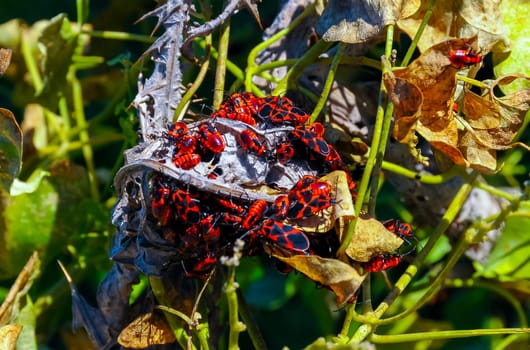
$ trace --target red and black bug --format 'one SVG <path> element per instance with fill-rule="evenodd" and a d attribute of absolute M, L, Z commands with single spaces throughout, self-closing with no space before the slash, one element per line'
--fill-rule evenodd
<path fill-rule="evenodd" d="M 295 150 L 293 146 L 290 142 L 283 142 L 277 146 L 275 150 L 276 158 L 280 164 L 284 164 L 286 163 L 293 158 L 295 154 Z"/>
<path fill-rule="evenodd" d="M 223 138 L 221 134 L 217 130 L 214 126 L 208 123 L 204 123 L 199 126 L 198 133 L 198 139 L 202 144 L 205 148 L 214 153 L 220 153 L 224 150 L 225 146 Z"/>
<path fill-rule="evenodd" d="M 361 264 L 364 270 L 370 272 L 378 272 L 386 270 L 396 266 L 402 261 L 402 255 L 395 254 L 393 255 L 383 256 L 385 255 L 378 256 L 365 263 Z"/>
<path fill-rule="evenodd" d="M 241 224 L 243 220 L 241 217 L 231 213 L 223 212 L 218 214 L 218 220 L 219 224 L 222 224 L 230 226 L 234 226 L 241 225 Z"/>
<path fill-rule="evenodd" d="M 288 218 L 299 219 L 306 218 L 315 214 L 331 206 L 333 203 L 331 196 L 331 186 L 328 182 L 320 181 L 315 181 L 310 177 L 303 177 L 289 192 L 288 197 L 290 204 L 287 214 Z"/>
<path fill-rule="evenodd" d="M 268 242 L 279 246 L 289 251 L 298 253 L 309 254 L 310 242 L 304 232 L 292 226 L 270 219 L 266 219 L 259 227 L 249 232 L 251 240 L 256 239 L 264 239 Z"/>
<path fill-rule="evenodd" d="M 263 99 L 257 97 L 250 92 L 244 92 L 240 93 L 236 93 L 232 94 L 230 98 L 232 102 L 233 108 L 236 113 L 243 114 L 247 114 L 252 116 L 256 115 L 259 107 L 264 103 Z"/>
<path fill-rule="evenodd" d="M 289 199 L 287 195 L 279 195 L 275 200 L 271 206 L 270 211 L 270 217 L 276 220 L 282 220 L 286 218 L 287 216 L 290 203 Z"/>
<path fill-rule="evenodd" d="M 303 144 L 311 151 L 325 158 L 330 154 L 330 148 L 328 144 L 323 137 L 318 135 L 315 131 L 312 130 L 315 129 L 311 126 L 299 126 L 292 132 L 292 136 Z"/>
<path fill-rule="evenodd" d="M 216 264 L 218 260 L 216 256 L 213 253 L 209 252 L 206 255 L 194 263 L 191 267 L 183 261 L 182 266 L 184 270 L 187 277 L 194 278 L 199 278 L 203 279 L 210 273 Z"/>
<path fill-rule="evenodd" d="M 462 68 L 468 66 L 474 65 L 480 63 L 482 59 L 481 56 L 470 47 L 467 49 L 463 49 L 451 50 L 449 56 L 452 65 L 458 68 Z"/>
<path fill-rule="evenodd" d="M 173 122 L 169 127 L 167 133 L 170 138 L 174 140 L 177 140 L 188 133 L 188 128 L 186 124 L 182 122 Z"/>
<path fill-rule="evenodd" d="M 193 168 L 201 162 L 201 158 L 199 154 L 193 153 L 179 154 L 177 153 L 173 158 L 173 163 L 177 168 L 181 168 L 185 170 L 189 170 Z"/>
<path fill-rule="evenodd" d="M 182 135 L 177 141 L 175 145 L 175 150 L 176 154 L 181 155 L 185 154 L 192 153 L 194 152 L 196 148 L 197 140 L 195 136 L 191 135 Z"/>
<path fill-rule="evenodd" d="M 266 151 L 266 147 L 264 143 L 260 141 L 260 140 L 256 133 L 248 129 L 246 129 L 241 131 L 238 135 L 238 142 L 241 147 L 247 152 L 251 152 L 259 156 L 264 155 Z"/>
<path fill-rule="evenodd" d="M 413 231 L 410 225 L 410 224 L 402 222 L 396 219 L 392 219 L 385 222 L 383 224 L 387 229 L 395 234 L 399 237 L 403 239 L 408 239 L 413 238 Z"/>
<path fill-rule="evenodd" d="M 292 126 L 299 125 L 303 125 L 310 117 L 307 113 L 293 104 L 291 100 L 285 97 L 271 96 L 264 98 L 263 103 L 260 107 L 257 113 L 259 118 L 265 121 L 271 120 L 270 121 L 275 124 L 292 125 Z"/>
<path fill-rule="evenodd" d="M 252 203 L 248 209 L 247 213 L 241 224 L 242 227 L 248 230 L 252 229 L 256 225 L 260 219 L 262 219 L 268 207 L 268 203 L 264 200 L 258 199 Z"/>
<path fill-rule="evenodd" d="M 196 224 L 200 222 L 201 218 L 201 212 L 199 207 L 198 200 L 193 198 L 191 194 L 183 189 L 178 188 L 171 193 L 172 204 L 175 206 L 177 217 L 186 223 L 192 224 Z"/>
<path fill-rule="evenodd" d="M 218 203 L 224 208 L 234 213 L 241 215 L 244 213 L 245 209 L 240 205 L 235 203 L 230 200 L 225 199 L 221 198 L 217 198 Z"/>
<path fill-rule="evenodd" d="M 157 219 L 161 226 L 165 226 L 168 222 L 170 218 L 171 214 L 170 200 L 171 194 L 171 190 L 166 187 L 160 186 L 153 189 L 151 205 L 151 211 L 154 218 Z"/>

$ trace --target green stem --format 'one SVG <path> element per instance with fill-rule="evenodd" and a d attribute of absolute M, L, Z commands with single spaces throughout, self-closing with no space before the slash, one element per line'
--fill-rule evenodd
<path fill-rule="evenodd" d="M 383 335 L 371 334 L 370 341 L 377 344 L 391 344 L 407 342 L 414 342 L 426 340 L 433 340 L 450 339 L 465 338 L 479 336 L 507 334 L 515 334 L 530 333 L 530 328 L 500 328 L 496 329 L 482 329 L 460 330 L 440 331 L 440 330 L 429 332 L 412 333 L 396 335 Z"/>
<path fill-rule="evenodd" d="M 303 72 L 304 68 L 311 64 L 315 62 L 319 55 L 329 49 L 333 43 L 329 42 L 325 42 L 324 40 L 319 40 L 316 44 L 309 49 L 302 57 L 300 57 L 297 63 L 289 69 L 285 76 L 281 79 L 277 86 L 274 90 L 272 94 L 276 96 L 284 95 L 289 89 L 295 86 L 299 76 Z"/>
<path fill-rule="evenodd" d="M 401 66 L 403 67 L 407 66 L 410 61 L 420 39 L 429 20 L 431 16 L 433 11 L 433 7 L 435 6 L 435 0 L 431 0 L 428 8 L 419 26 L 414 38 L 405 55 L 402 61 Z"/>
<path fill-rule="evenodd" d="M 122 40 L 135 41 L 144 43 L 148 44 L 152 44 L 157 39 L 154 37 L 145 35 L 133 34 L 125 32 L 111 31 L 99 31 L 95 30 L 91 31 L 87 30 L 82 30 L 81 33 L 88 35 L 92 37 L 99 38 L 115 40 Z"/>
<path fill-rule="evenodd" d="M 407 178 L 416 180 L 421 183 L 426 184 L 441 184 L 463 174 L 464 170 L 463 168 L 458 166 L 454 166 L 446 172 L 437 175 L 421 174 L 417 172 L 387 161 L 382 161 L 382 169 Z"/>
<path fill-rule="evenodd" d="M 373 173 L 377 166 L 378 158 L 380 155 L 379 147 L 387 144 L 381 142 L 383 135 L 388 134 L 382 131 L 384 126 L 390 127 L 390 122 L 385 123 L 385 111 L 383 105 L 385 98 L 385 90 L 383 81 L 381 79 L 378 101 L 378 106 L 376 114 L 373 136 L 366 166 L 358 188 L 357 198 L 355 204 L 355 212 L 356 216 L 353 220 L 349 222 L 342 242 L 337 252 L 339 258 L 343 257 L 347 248 L 350 244 L 354 233 L 357 220 L 365 202 L 365 198 L 367 194 L 370 181 L 378 183 L 379 174 Z M 387 33 L 386 52 L 391 48 L 393 35 L 393 27 L 389 26 Z M 384 65 L 382 74 L 385 74 L 387 69 Z M 391 115 L 386 117 L 391 118 Z"/>
<path fill-rule="evenodd" d="M 90 144 L 90 136 L 88 130 L 88 125 L 85 117 L 82 92 L 82 87 L 73 70 L 68 73 L 68 79 L 70 82 L 72 89 L 72 96 L 73 100 L 74 114 L 77 125 L 80 129 L 79 138 L 83 145 L 81 150 L 86 164 L 90 186 L 91 194 L 95 200 L 99 201 L 99 191 L 93 156 L 93 150 Z"/>
<path fill-rule="evenodd" d="M 408 266 L 405 272 L 397 281 L 393 289 L 375 311 L 371 316 L 355 315 L 354 320 L 365 324 L 359 327 L 350 342 L 362 342 L 375 329 L 375 325 L 390 323 L 401 319 L 416 311 L 422 303 L 428 300 L 435 291 L 437 291 L 443 280 L 438 277 L 443 275 L 443 272 L 439 274 L 436 280 L 431 283 L 431 287 L 420 300 L 414 306 L 395 316 L 380 321 L 380 319 L 394 301 L 409 284 L 418 271 L 419 267 L 440 237 L 447 229 L 457 216 L 466 200 L 473 187 L 472 185 L 479 173 L 474 170 L 469 177 L 456 194 L 439 224 L 425 246 L 418 255 L 412 264 Z M 444 268 L 445 273 L 449 272 L 452 267 L 464 252 L 467 245 L 466 241 L 462 237 L 461 242 L 453 252 L 450 260 Z"/>
<path fill-rule="evenodd" d="M 510 202 L 512 202 L 517 199 L 514 195 L 504 191 L 499 188 L 490 185 L 484 182 L 477 182 L 476 187 L 481 189 L 491 194 L 492 195 L 497 196 L 506 200 Z"/>
<path fill-rule="evenodd" d="M 183 326 L 182 327 L 183 323 L 178 320 L 173 312 L 166 311 L 162 309 L 168 323 L 173 331 L 178 342 L 183 349 L 188 349 L 188 343 L 191 343 L 193 350 L 197 349 L 189 340 L 189 336 Z M 171 305 L 171 302 L 167 298 L 164 286 L 162 280 L 158 278 L 153 277 L 149 277 L 149 283 L 156 299 L 158 303 L 163 306 Z"/>
<path fill-rule="evenodd" d="M 303 20 L 309 15 L 314 12 L 315 5 L 314 3 L 303 9 L 305 10 L 284 29 L 278 32 L 266 40 L 257 45 L 249 52 L 247 60 L 247 73 L 245 76 L 244 82 L 246 91 L 251 91 L 253 86 L 252 79 L 253 75 L 255 75 L 258 65 L 257 67 L 256 59 L 259 53 L 267 48 L 275 42 L 279 40 L 290 32 Z"/>
<path fill-rule="evenodd" d="M 225 287 L 225 291 L 227 299 L 228 308 L 229 316 L 229 335 L 228 350 L 239 350 L 238 340 L 239 338 L 239 334 L 245 330 L 246 330 L 245 324 L 239 321 L 238 314 L 238 301 L 237 292 L 238 286 L 235 280 L 235 266 L 229 266 L 228 270 L 228 278 Z"/>
<path fill-rule="evenodd" d="M 243 321 L 247 327 L 247 330 L 252 342 L 254 349 L 259 350 L 266 350 L 267 346 L 266 342 L 252 313 L 241 292 L 239 288 L 237 291 L 239 307 L 239 313 Z"/>
<path fill-rule="evenodd" d="M 309 123 L 313 123 L 317 119 L 324 106 L 326 102 L 332 87 L 335 77 L 336 72 L 342 56 L 346 47 L 347 46 L 342 43 L 338 45 L 338 49 L 336 53 L 333 58 L 324 86 L 319 99 L 311 115 Z"/>
<path fill-rule="evenodd" d="M 224 99 L 225 95 L 226 65 L 228 57 L 228 53 L 230 33 L 230 21 L 228 18 L 227 21 L 221 26 L 220 31 L 221 31 L 219 39 L 218 50 L 218 56 L 215 76 L 215 80 L 213 96 L 213 105 L 214 109 L 218 109 L 220 105 Z"/>
<path fill-rule="evenodd" d="M 368 207 L 368 215 L 375 218 L 375 212 L 376 202 L 379 184 L 379 180 L 382 163 L 386 149 L 390 133 L 392 122 L 392 116 L 394 107 L 391 102 L 387 102 L 386 111 L 385 109 L 381 131 L 381 135 L 380 142 L 376 151 L 375 163 L 373 167 L 371 184 L 370 189 L 370 197 Z M 392 51 L 394 32 L 394 26 L 390 24 L 387 28 L 387 32 L 385 50 L 385 57 L 390 57 Z M 383 83 L 381 83 L 380 92 L 381 97 L 386 96 L 386 89 Z M 388 73 L 386 65 L 382 65 L 383 67 L 382 73 L 383 75 Z M 383 97 L 379 100 L 382 101 Z"/>

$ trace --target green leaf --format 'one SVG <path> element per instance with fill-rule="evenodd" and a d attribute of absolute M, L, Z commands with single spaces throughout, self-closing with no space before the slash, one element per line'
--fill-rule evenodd
<path fill-rule="evenodd" d="M 43 91 L 36 91 L 46 102 L 54 101 L 57 97 L 57 93 L 65 90 L 66 84 L 67 73 L 72 62 L 78 43 L 78 34 L 73 29 L 65 14 L 60 14 L 51 19 L 47 26 L 43 30 L 39 40 L 40 47 L 43 51 L 44 66 L 42 66 L 44 82 Z"/>
<path fill-rule="evenodd" d="M 488 278 L 496 278 L 504 282 L 510 282 L 530 279 L 530 235 L 528 229 L 530 226 L 530 211 L 524 211 L 508 217 L 501 236 L 495 246 L 484 266 L 476 265 L 478 269 L 478 275 Z"/>
<path fill-rule="evenodd" d="M 508 29 L 508 34 L 513 50 L 507 58 L 503 54 L 497 55 L 494 54 L 493 58 L 495 65 L 494 70 L 496 78 L 513 73 L 521 73 L 530 76 L 530 66 L 528 63 L 530 59 L 530 28 L 528 25 L 527 17 L 530 10 L 530 2 L 526 1 L 509 0 L 501 2 L 501 10 L 504 24 Z M 530 82 L 523 79 L 516 79 L 512 84 L 500 86 L 501 90 L 507 95 L 526 88 L 530 88 Z"/>
<path fill-rule="evenodd" d="M 17 341 L 17 350 L 37 350 L 36 327 L 36 317 L 34 313 L 34 306 L 29 296 L 26 299 L 26 304 L 20 311 L 15 319 L 15 323 L 23 325 L 22 333 L 21 332 Z"/>
<path fill-rule="evenodd" d="M 33 251 L 46 252 L 51 242 L 56 216 L 59 198 L 57 193 L 47 177 L 42 175 L 43 171 L 39 170 L 29 178 L 27 186 L 33 186 L 34 192 L 23 192 L 18 195 L 9 197 L 4 192 L 3 202 L 5 206 L 0 236 L 0 277 L 9 278 L 17 274 Z"/>
<path fill-rule="evenodd" d="M 0 184 L 5 191 L 9 192 L 11 186 L 14 180 L 18 175 L 21 169 L 22 149 L 22 132 L 12 112 L 6 109 L 0 108 Z"/>

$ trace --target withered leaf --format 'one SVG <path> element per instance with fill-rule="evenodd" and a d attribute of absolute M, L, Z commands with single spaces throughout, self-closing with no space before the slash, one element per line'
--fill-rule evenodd
<path fill-rule="evenodd" d="M 464 0 L 459 2 L 449 1 L 435 1 L 432 10 L 432 15 L 427 26 L 425 27 L 418 43 L 418 47 L 422 53 L 434 44 L 442 42 L 454 37 L 468 36 L 472 33 L 477 34 L 480 44 L 481 53 L 485 55 L 492 50 L 504 52 L 509 45 L 508 40 L 503 32 L 502 21 L 497 20 L 501 18 L 499 2 L 495 0 L 485 0 L 481 1 L 473 0 Z M 418 9 L 409 15 L 405 15 L 398 21 L 397 26 L 412 38 L 414 37 L 432 2 L 426 1 L 421 1 L 421 7 L 415 8 Z"/>
<path fill-rule="evenodd" d="M 317 31 L 325 41 L 338 41 L 351 44 L 367 42 L 379 37 L 384 26 L 395 23 L 401 15 L 404 7 L 407 14 L 416 10 L 419 6 L 419 1 L 390 1 L 386 0 L 372 1 L 368 2 L 359 0 L 331 0 L 327 4 L 317 24 Z M 408 3 L 406 7 L 402 3 Z"/>
<path fill-rule="evenodd" d="M 529 80 L 527 76 L 515 75 L 509 75 L 498 79 L 492 84 L 489 95 L 479 96 L 468 90 L 464 90 L 463 105 L 463 112 L 465 117 L 457 117 L 465 129 L 460 138 L 459 146 L 470 167 L 485 173 L 493 173 L 497 170 L 496 150 L 504 150 L 515 146 L 519 146 L 529 149 L 527 145 L 518 142 L 511 143 L 522 125 L 526 113 L 530 107 L 530 89 L 524 89 L 499 98 L 493 95 L 494 87 L 498 85 L 508 84 L 518 78 Z"/>
<path fill-rule="evenodd" d="M 335 259 L 323 258 L 315 255 L 311 256 L 299 255 L 288 257 L 279 256 L 275 255 L 275 257 L 291 266 L 305 275 L 312 280 L 322 285 L 330 288 L 337 295 L 337 304 L 341 305 L 352 299 L 363 281 L 365 277 L 360 275 L 353 267 L 339 260 Z"/>
<path fill-rule="evenodd" d="M 383 224 L 377 220 L 372 218 L 367 219 L 359 218 L 356 225 L 354 234 L 350 244 L 346 250 L 346 255 L 353 260 L 360 262 L 366 262 L 377 256 L 392 254 L 402 245 L 404 241 L 393 233 L 387 230 Z M 343 227 L 339 234 L 341 239 L 345 229 L 345 227 Z"/>
<path fill-rule="evenodd" d="M 118 343 L 125 347 L 135 349 L 140 349 L 155 345 L 170 344 L 176 341 L 175 335 L 161 312 L 155 310 L 140 316 L 134 320 L 122 330 L 118 337 Z"/>

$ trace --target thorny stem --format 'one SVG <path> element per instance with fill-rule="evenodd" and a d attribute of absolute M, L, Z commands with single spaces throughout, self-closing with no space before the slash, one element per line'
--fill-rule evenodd
<path fill-rule="evenodd" d="M 235 279 L 235 266 L 228 266 L 228 277 L 227 281 L 225 285 L 225 291 L 227 298 L 229 317 L 229 331 L 228 350 L 239 350 L 238 340 L 239 336 L 239 333 L 243 332 L 246 328 L 245 324 L 239 321 L 238 314 L 238 304 L 237 291 L 238 285 Z"/>
<path fill-rule="evenodd" d="M 473 183 L 478 175 L 478 172 L 474 171 L 468 178 L 456 194 L 439 224 L 425 246 L 418 255 L 414 261 L 397 281 L 392 291 L 388 294 L 386 298 L 377 308 L 372 315 L 360 315 L 354 314 L 354 320 L 363 324 L 357 330 L 351 339 L 351 343 L 359 343 L 364 340 L 375 328 L 374 326 L 383 322 L 390 323 L 390 318 L 385 320 L 378 320 L 380 318 L 411 281 L 418 271 L 418 267 L 423 261 L 438 240 L 457 216 L 473 187 Z M 410 313 L 407 309 L 406 314 L 402 313 L 398 317 L 392 317 L 392 321 L 403 318 Z M 410 308 L 410 312 L 414 312 L 417 308 Z"/>
<path fill-rule="evenodd" d="M 433 7 L 435 6 L 435 0 L 431 0 L 428 8 L 419 26 L 414 38 L 405 55 L 402 61 L 401 66 L 403 67 L 407 66 L 410 61 L 419 41 L 428 22 L 431 16 L 433 11 Z"/>
<path fill-rule="evenodd" d="M 224 99 L 224 95 L 226 75 L 226 64 L 228 56 L 229 41 L 230 33 L 230 19 L 228 18 L 222 25 L 220 29 L 220 33 L 218 49 L 218 56 L 216 69 L 215 76 L 215 80 L 213 96 L 213 105 L 214 109 L 218 109 L 220 105 Z"/>
<path fill-rule="evenodd" d="M 256 59 L 259 53 L 280 39 L 285 36 L 303 20 L 309 15 L 314 12 L 315 7 L 315 3 L 310 5 L 294 20 L 284 29 L 278 32 L 272 36 L 268 39 L 255 46 L 250 52 L 247 59 L 247 70 L 244 81 L 246 91 L 251 91 L 252 83 L 252 78 L 258 69 L 258 67 L 256 63 Z"/>
<path fill-rule="evenodd" d="M 319 99 L 311 115 L 310 119 L 310 123 L 313 123 L 318 117 L 324 106 L 326 102 L 332 87 L 335 78 L 335 74 L 346 46 L 346 45 L 342 43 L 338 45 L 337 52 L 333 58 L 324 86 Z"/>

